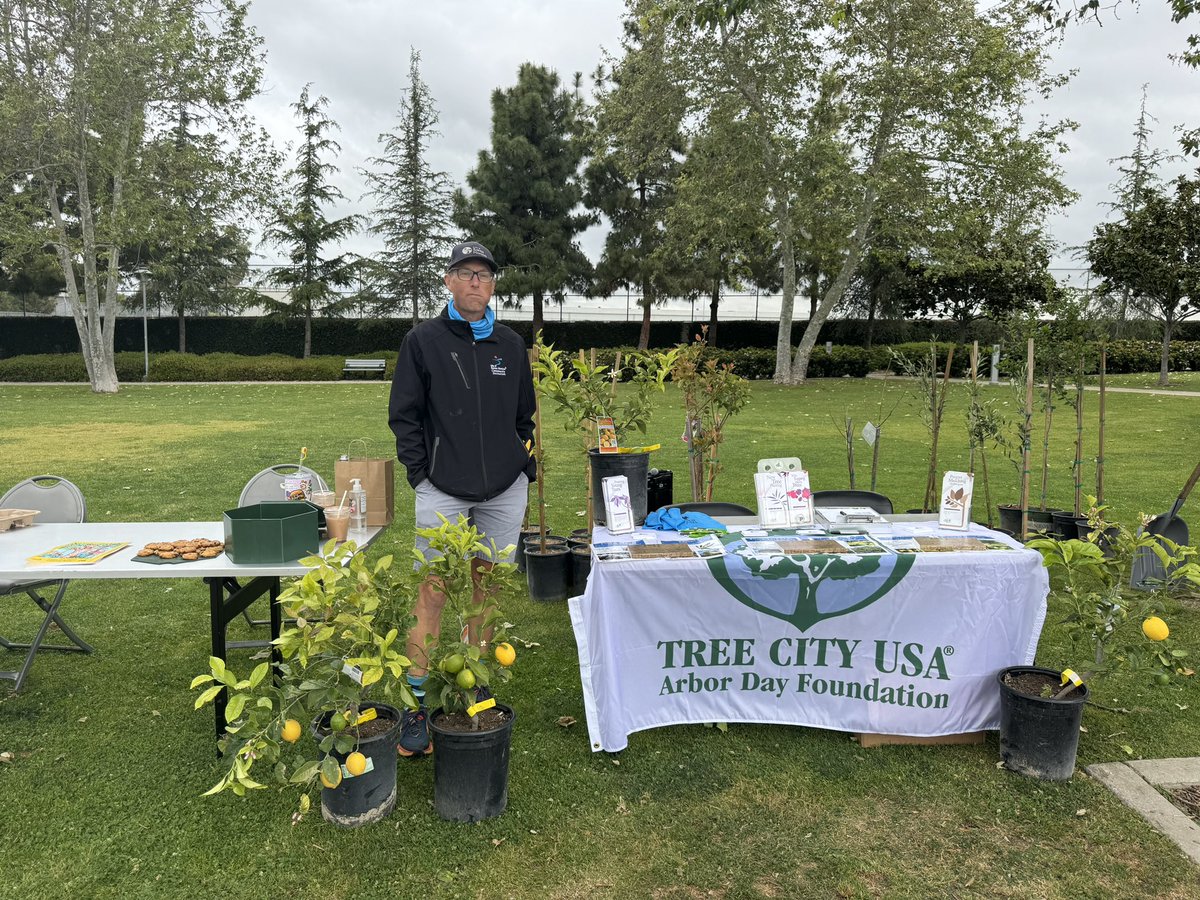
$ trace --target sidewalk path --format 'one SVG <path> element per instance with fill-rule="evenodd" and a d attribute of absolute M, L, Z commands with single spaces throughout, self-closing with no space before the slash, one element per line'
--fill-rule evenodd
<path fill-rule="evenodd" d="M 1200 397 L 1200 391 L 1112 386 L 1106 386 L 1106 393 L 1145 394 L 1163 396 Z M 868 373 L 865 377 L 869 379 L 889 381 L 893 380 L 906 381 L 917 380 L 913 377 L 880 372 Z M 1008 387 L 1011 383 L 1007 381 L 1002 381 L 997 385 L 993 385 L 988 381 L 980 378 L 979 385 L 990 387 Z M 969 379 L 959 378 L 950 378 L 951 383 L 967 384 Z M 1099 392 L 1099 387 L 1095 385 L 1085 385 L 1084 390 L 1090 392 Z"/>

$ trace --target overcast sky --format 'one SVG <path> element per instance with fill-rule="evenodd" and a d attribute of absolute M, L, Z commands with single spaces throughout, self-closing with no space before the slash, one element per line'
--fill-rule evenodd
<path fill-rule="evenodd" d="M 423 0 L 254 0 L 250 19 L 266 41 L 267 64 L 263 95 L 254 102 L 254 113 L 281 146 L 296 139 L 295 121 L 290 107 L 306 82 L 330 100 L 329 112 L 341 127 L 338 185 L 349 200 L 343 211 L 368 212 L 371 203 L 359 201 L 365 187 L 357 171 L 377 149 L 377 134 L 394 126 L 398 100 L 406 84 L 410 45 L 422 54 L 422 73 L 441 114 L 441 137 L 434 140 L 431 163 L 460 183 L 489 142 L 491 90 L 513 84 L 519 64 L 528 60 L 555 69 L 566 83 L 577 70 L 588 76 L 607 51 L 619 48 L 622 0 Z M 1184 123 L 1200 127 L 1200 73 L 1171 62 L 1169 54 L 1183 49 L 1187 34 L 1200 30 L 1200 21 L 1173 25 L 1165 0 L 1146 0 L 1137 11 L 1125 0 L 1119 13 L 1107 12 L 1104 22 L 1070 26 L 1053 56 L 1057 71 L 1079 70 L 1072 82 L 1038 112 L 1079 122 L 1063 161 L 1067 184 L 1082 196 L 1074 206 L 1051 221 L 1051 232 L 1062 247 L 1054 265 L 1080 268 L 1068 249 L 1086 241 L 1094 225 L 1109 214 L 1104 206 L 1117 172 L 1109 160 L 1130 152 L 1142 83 L 1149 84 L 1148 111 L 1156 117 L 1154 143 L 1172 153 L 1179 149 L 1175 129 Z M 584 236 L 584 249 L 594 258 L 599 254 L 603 233 L 594 229 Z M 376 245 L 363 236 L 350 248 L 367 253 Z M 1180 160 L 1163 172 L 1169 176 L 1189 168 Z M 277 259 L 267 247 L 262 254 Z"/>

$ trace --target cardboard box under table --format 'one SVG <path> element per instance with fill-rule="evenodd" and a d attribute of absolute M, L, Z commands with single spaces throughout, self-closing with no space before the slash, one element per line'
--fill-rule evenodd
<path fill-rule="evenodd" d="M 255 504 L 226 511 L 223 516 L 225 552 L 233 562 L 240 564 L 280 563 L 294 561 L 317 551 L 319 544 L 317 508 L 307 502 L 281 501 Z"/>
<path fill-rule="evenodd" d="M 335 490 L 339 501 L 345 492 L 349 490 L 353 479 L 359 479 L 366 494 L 367 526 L 385 526 L 390 524 L 394 517 L 394 459 L 364 457 L 335 460 Z"/>

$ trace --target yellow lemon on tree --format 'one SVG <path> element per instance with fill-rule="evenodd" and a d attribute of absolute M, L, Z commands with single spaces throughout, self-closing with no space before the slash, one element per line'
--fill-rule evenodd
<path fill-rule="evenodd" d="M 465 659 L 463 655 L 455 653 L 448 656 L 443 659 L 440 665 L 441 669 L 448 674 L 455 675 L 463 671 L 465 664 Z"/>
<path fill-rule="evenodd" d="M 345 764 L 347 770 L 351 775 L 356 776 L 362 775 L 366 769 L 366 758 L 361 752 L 355 751 L 347 756 Z"/>
<path fill-rule="evenodd" d="M 496 645 L 494 652 L 494 656 L 496 660 L 501 666 L 508 667 L 512 665 L 516 657 L 515 649 L 508 642 L 503 642 Z"/>
<path fill-rule="evenodd" d="M 458 687 L 464 690 L 468 690 L 476 686 L 476 675 L 469 669 L 465 668 L 457 673 L 455 681 Z"/>
<path fill-rule="evenodd" d="M 1166 639 L 1169 634 L 1169 629 L 1165 621 L 1156 616 L 1152 616 L 1144 620 L 1142 627 L 1143 632 L 1147 638 L 1153 641 L 1161 641 Z"/>
<path fill-rule="evenodd" d="M 334 789 L 338 787 L 343 779 L 340 767 L 336 770 L 336 776 L 335 780 L 331 781 L 327 778 L 324 772 L 321 773 L 320 778 L 321 783 L 325 788 Z"/>
<path fill-rule="evenodd" d="M 294 719 L 288 719 L 285 722 L 281 732 L 281 738 L 288 743 L 294 743 L 299 740 L 302 730 L 300 723 Z"/>

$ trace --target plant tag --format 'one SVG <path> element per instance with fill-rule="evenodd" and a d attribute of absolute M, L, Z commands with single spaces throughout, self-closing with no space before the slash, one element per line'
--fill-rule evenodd
<path fill-rule="evenodd" d="M 495 707 L 496 701 L 494 697 L 490 697 L 467 708 L 466 712 L 470 717 L 474 717 L 479 712 Z"/>
<path fill-rule="evenodd" d="M 362 682 L 363 674 L 361 669 L 344 661 L 342 669 L 342 673 L 346 675 L 361 686 Z"/>
<path fill-rule="evenodd" d="M 965 531 L 969 529 L 974 476 L 964 472 L 947 471 L 944 476 L 941 493 L 938 522 L 939 528 L 959 530 Z"/>
<path fill-rule="evenodd" d="M 367 757 L 366 765 L 362 774 L 364 775 L 374 770 L 374 761 L 372 757 Z M 341 770 L 343 779 L 348 779 L 358 777 L 352 774 L 351 774 L 344 763 L 341 766 Z"/>
<path fill-rule="evenodd" d="M 366 722 L 371 721 L 377 718 L 377 712 L 375 708 L 371 708 L 360 714 L 354 723 L 355 726 L 363 724 Z"/>
<path fill-rule="evenodd" d="M 616 453 L 618 449 L 618 442 L 613 419 L 609 417 L 597 417 L 596 422 L 596 429 L 597 445 L 599 452 L 603 454 Z"/>
<path fill-rule="evenodd" d="M 617 534 L 633 532 L 635 526 L 632 511 L 627 477 L 622 475 L 603 478 L 602 485 L 607 528 L 610 533 Z"/>
<path fill-rule="evenodd" d="M 868 421 L 862 430 L 862 436 L 865 442 L 870 446 L 874 447 L 878 434 L 878 429 L 874 424 Z"/>
<path fill-rule="evenodd" d="M 1083 687 L 1083 682 L 1076 672 L 1068 668 L 1061 673 L 1061 684 L 1066 685 L 1069 681 L 1078 687 Z"/>

